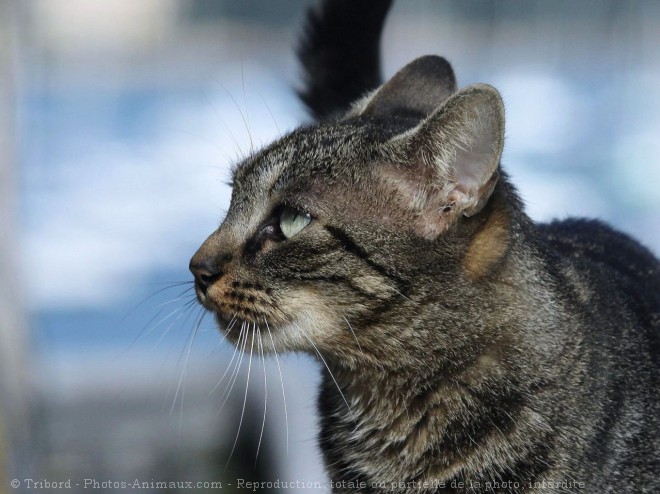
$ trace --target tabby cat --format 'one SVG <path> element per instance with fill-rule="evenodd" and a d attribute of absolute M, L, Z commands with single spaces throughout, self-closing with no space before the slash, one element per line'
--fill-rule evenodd
<path fill-rule="evenodd" d="M 499 162 L 503 147 L 504 107 L 496 88 L 480 84 L 458 89 L 450 63 L 436 55 L 417 58 L 380 86 L 379 39 L 390 1 L 327 0 L 310 13 L 299 53 L 308 81 L 300 95 L 318 122 L 298 129 L 241 162 L 234 170 L 232 200 L 224 222 L 203 244 L 190 262 L 200 303 L 215 314 L 228 339 L 243 349 L 258 345 L 276 352 L 307 352 L 318 357 L 324 376 L 319 399 L 321 420 L 320 445 L 335 492 L 660 492 L 658 370 L 660 311 L 660 267 L 657 259 L 639 243 L 595 220 L 573 219 L 545 224 L 532 223 Z"/>

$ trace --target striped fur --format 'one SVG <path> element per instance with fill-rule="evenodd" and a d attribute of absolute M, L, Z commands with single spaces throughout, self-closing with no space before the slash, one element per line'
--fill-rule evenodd
<path fill-rule="evenodd" d="M 660 490 L 658 448 L 658 338 L 660 322 L 660 266 L 652 254 L 633 240 L 598 222 L 574 219 L 545 225 L 534 224 L 527 216 L 515 190 L 499 165 L 504 117 L 497 91 L 485 85 L 456 91 L 452 70 L 441 58 L 414 61 L 390 82 L 348 108 L 344 97 L 326 107 L 315 102 L 310 108 L 320 117 L 343 110 L 345 117 L 296 130 L 243 162 L 235 171 L 232 202 L 223 224 L 204 243 L 191 261 L 200 302 L 215 314 L 233 342 L 260 334 L 272 335 L 272 351 L 305 351 L 322 359 L 324 378 L 319 400 L 321 419 L 320 442 L 335 492 L 406 492 L 653 492 Z M 287 240 L 277 228 L 284 207 L 311 214 L 311 224 Z M 307 92 L 309 100 L 320 101 L 327 76 Z M 333 23 L 345 2 L 325 2 L 321 11 L 333 9 Z M 430 86 L 444 88 L 407 94 L 406 89 Z M 251 336 L 238 329 L 248 325 L 256 330 Z M 314 58 L 310 41 L 305 57 Z"/>

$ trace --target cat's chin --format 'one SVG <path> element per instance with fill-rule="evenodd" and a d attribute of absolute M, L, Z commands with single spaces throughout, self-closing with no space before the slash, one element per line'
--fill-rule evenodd
<path fill-rule="evenodd" d="M 227 339 L 233 344 L 242 348 L 247 339 L 248 349 L 250 344 L 249 339 L 253 334 L 260 338 L 263 349 L 267 354 L 273 352 L 274 342 L 283 339 L 280 337 L 281 329 L 268 322 L 265 318 L 261 321 L 250 320 L 241 318 L 235 315 L 233 316 L 226 315 L 218 312 L 214 312 L 215 318 L 219 329 Z M 282 348 L 277 348 L 277 352 L 283 350 Z"/>
<path fill-rule="evenodd" d="M 229 341 L 234 344 L 239 344 L 242 340 L 244 334 L 257 330 L 257 324 L 253 321 L 248 321 L 235 316 L 229 316 L 216 311 L 213 311 L 218 328 Z"/>
<path fill-rule="evenodd" d="M 228 341 L 242 349 L 249 351 L 253 337 L 256 338 L 254 345 L 259 345 L 260 350 L 267 354 L 285 352 L 314 352 L 315 345 L 312 341 L 308 332 L 303 330 L 296 322 L 281 324 L 269 321 L 265 318 L 261 321 L 247 320 L 234 316 L 230 316 L 214 311 L 214 315 L 219 329 Z"/>

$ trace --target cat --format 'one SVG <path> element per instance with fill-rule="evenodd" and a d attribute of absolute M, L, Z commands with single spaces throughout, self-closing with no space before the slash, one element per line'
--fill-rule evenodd
<path fill-rule="evenodd" d="M 273 352 L 306 352 L 316 356 L 324 373 L 319 398 L 321 449 L 334 492 L 660 492 L 658 369 L 660 318 L 660 263 L 645 247 L 597 220 L 575 219 L 536 225 L 527 215 L 515 189 L 500 164 L 504 138 L 504 107 L 497 89 L 481 83 L 458 89 L 451 65 L 441 56 L 418 57 L 381 85 L 379 43 L 390 0 L 326 0 L 310 12 L 298 54 L 308 82 L 299 95 L 316 119 L 243 160 L 233 171 L 231 204 L 222 225 L 203 243 L 190 262 L 199 302 L 214 315 L 229 340 L 244 350 L 257 345 Z"/>

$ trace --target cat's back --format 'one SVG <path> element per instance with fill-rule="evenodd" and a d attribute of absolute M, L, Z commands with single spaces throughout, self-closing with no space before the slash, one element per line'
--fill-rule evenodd
<path fill-rule="evenodd" d="M 543 246 L 550 265 L 560 281 L 560 289 L 577 304 L 583 305 L 590 312 L 600 314 L 606 327 L 594 328 L 605 332 L 608 325 L 616 335 L 622 323 L 635 328 L 629 328 L 642 339 L 650 350 L 656 367 L 660 364 L 660 262 L 647 248 L 630 237 L 597 220 L 571 218 L 538 225 L 539 240 Z"/>
<path fill-rule="evenodd" d="M 587 265 L 599 266 L 607 270 L 614 270 L 643 284 L 650 283 L 649 288 L 653 287 L 657 290 L 660 279 L 660 262 L 650 251 L 636 240 L 598 220 L 581 218 L 571 218 L 564 220 L 556 220 L 550 223 L 537 225 L 541 238 L 547 245 L 556 250 L 558 254 L 569 257 Z"/>

